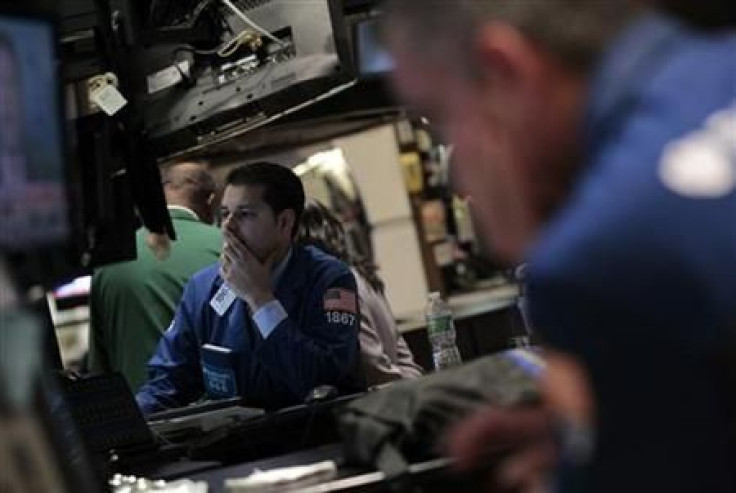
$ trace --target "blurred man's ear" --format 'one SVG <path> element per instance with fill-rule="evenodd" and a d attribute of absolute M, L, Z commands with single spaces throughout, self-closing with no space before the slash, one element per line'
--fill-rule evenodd
<path fill-rule="evenodd" d="M 475 44 L 475 58 L 483 81 L 488 82 L 495 90 L 508 91 L 524 88 L 532 78 L 539 74 L 539 65 L 540 49 L 527 37 L 512 26 L 498 23 L 490 23 L 479 30 Z"/>
<path fill-rule="evenodd" d="M 484 105 L 487 115 L 491 120 L 507 129 L 518 128 L 526 124 L 530 114 L 539 110 L 538 106 L 548 96 L 551 84 L 551 68 L 556 65 L 556 60 L 546 51 L 514 27 L 497 23 L 490 23 L 479 30 L 476 40 L 475 57 L 481 71 L 478 75 L 479 101 Z"/>

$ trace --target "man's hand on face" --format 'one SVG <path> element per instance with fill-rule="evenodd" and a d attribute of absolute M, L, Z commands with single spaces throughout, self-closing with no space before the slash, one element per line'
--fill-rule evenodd
<path fill-rule="evenodd" d="M 262 263 L 253 253 L 242 238 L 233 223 L 227 223 L 224 229 L 224 235 L 225 241 L 222 253 L 221 276 L 227 284 L 238 296 L 246 301 L 253 313 L 265 304 L 275 299 L 270 286 L 270 278 L 275 258 L 275 252 L 270 255 Z"/>

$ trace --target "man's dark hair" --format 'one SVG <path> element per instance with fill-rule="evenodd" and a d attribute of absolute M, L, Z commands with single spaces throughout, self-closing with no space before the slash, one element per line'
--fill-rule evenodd
<path fill-rule="evenodd" d="M 238 167 L 230 171 L 226 179 L 226 184 L 234 186 L 257 186 L 262 187 L 263 193 L 262 197 L 264 202 L 269 205 L 276 215 L 287 209 L 294 210 L 295 220 L 292 230 L 292 237 L 296 236 L 299 226 L 299 222 L 304 209 L 305 195 L 303 185 L 298 176 L 290 168 L 269 162 L 256 162 Z"/>
<path fill-rule="evenodd" d="M 654 0 L 653 3 L 666 12 L 670 13 L 698 27 L 710 29 L 732 28 L 736 26 L 736 3 L 732 0 L 703 0 L 699 1 L 687 0 Z"/>

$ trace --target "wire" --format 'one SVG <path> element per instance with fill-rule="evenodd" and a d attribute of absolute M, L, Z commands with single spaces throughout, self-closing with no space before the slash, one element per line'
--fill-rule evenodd
<path fill-rule="evenodd" d="M 215 48 L 207 50 L 194 49 L 193 47 L 183 46 L 185 47 L 180 47 L 175 50 L 175 52 L 182 51 L 187 51 L 193 53 L 197 55 L 213 55 L 217 54 L 220 48 Z"/>
<path fill-rule="evenodd" d="M 223 58 L 227 58 L 236 52 L 241 45 L 248 41 L 253 39 L 254 33 L 248 29 L 242 31 L 236 36 L 230 40 L 223 46 L 217 50 L 217 55 Z"/>
<path fill-rule="evenodd" d="M 222 0 L 223 4 L 226 6 L 244 22 L 254 29 L 270 39 L 279 45 L 283 47 L 284 45 L 283 41 L 274 36 L 269 32 L 254 22 L 244 13 L 229 0 Z M 236 39 L 240 37 L 239 34 Z"/>
<path fill-rule="evenodd" d="M 199 50 L 187 45 L 176 47 L 172 53 L 174 55 L 179 52 L 188 52 L 197 55 L 202 55 L 209 56 L 216 55 L 222 58 L 227 58 L 234 54 L 238 49 L 241 46 L 252 40 L 256 34 L 249 30 L 245 30 L 221 45 L 220 47 L 208 50 Z"/>

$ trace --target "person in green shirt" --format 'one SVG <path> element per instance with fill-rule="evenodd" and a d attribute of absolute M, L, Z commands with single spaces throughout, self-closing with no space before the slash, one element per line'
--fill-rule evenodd
<path fill-rule="evenodd" d="M 221 231 L 213 225 L 216 197 L 215 181 L 204 164 L 185 162 L 172 165 L 161 170 L 166 200 L 177 238 L 168 248 L 168 252 L 162 255 L 162 250 L 154 248 L 148 232 L 143 227 L 136 232 L 137 259 L 104 267 L 95 271 L 92 281 L 90 296 L 89 370 L 94 373 L 121 372 L 134 393 L 146 379 L 146 366 L 155 349 L 161 335 L 171 323 L 185 284 L 195 272 L 218 261 L 223 241 Z"/>

